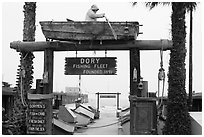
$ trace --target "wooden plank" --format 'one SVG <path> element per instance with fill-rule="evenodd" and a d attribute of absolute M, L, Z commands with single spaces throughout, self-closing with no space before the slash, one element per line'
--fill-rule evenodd
<path fill-rule="evenodd" d="M 48 99 L 53 98 L 53 94 L 32 94 L 28 93 L 27 98 L 31 100 L 35 100 Z"/>
<path fill-rule="evenodd" d="M 100 98 L 116 98 L 116 95 L 100 95 Z"/>
<path fill-rule="evenodd" d="M 129 50 L 135 48 L 139 49 L 140 50 L 161 50 L 163 47 L 163 50 L 170 50 L 172 47 L 172 41 L 168 40 L 145 40 L 125 41 L 119 41 L 113 40 L 115 41 L 92 41 L 94 42 L 88 41 L 79 41 L 75 42 L 65 41 L 47 41 L 29 42 L 25 42 L 15 41 L 10 43 L 10 48 L 15 49 L 20 52 L 21 51 L 32 51 L 30 52 L 37 51 L 43 51 L 47 49 L 51 49 L 54 51 L 84 51 L 91 50 L 89 51 L 96 50 Z"/>

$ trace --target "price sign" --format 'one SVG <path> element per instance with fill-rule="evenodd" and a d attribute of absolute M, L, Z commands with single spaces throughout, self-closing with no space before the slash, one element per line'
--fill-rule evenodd
<path fill-rule="evenodd" d="M 28 126 L 28 131 L 35 132 L 45 132 L 45 130 L 46 132 L 45 127 L 35 126 L 30 126 L 29 128 Z"/>
<path fill-rule="evenodd" d="M 28 126 L 27 131 L 28 129 L 28 134 L 45 134 L 46 132 L 46 109 L 47 105 L 45 100 L 30 100 L 29 104 L 28 105 L 29 110 L 28 111 L 28 118 L 27 123 L 28 121 Z"/>

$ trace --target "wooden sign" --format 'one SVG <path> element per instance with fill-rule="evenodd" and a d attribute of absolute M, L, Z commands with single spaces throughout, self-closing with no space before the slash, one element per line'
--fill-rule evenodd
<path fill-rule="evenodd" d="M 46 132 L 45 127 L 43 127 L 37 126 L 39 127 L 35 126 L 29 126 L 28 129 L 28 131 L 33 132 L 37 132 L 35 133 L 41 134 L 38 132 L 45 132 L 45 130 Z"/>
<path fill-rule="evenodd" d="M 32 116 L 46 116 L 46 112 L 42 111 L 43 112 L 39 112 L 29 111 L 29 115 Z"/>
<path fill-rule="evenodd" d="M 30 100 L 28 106 L 28 121 L 27 119 L 28 125 L 27 130 L 28 134 L 46 134 L 46 111 L 47 105 L 46 100 Z"/>
<path fill-rule="evenodd" d="M 65 58 L 65 75 L 116 75 L 116 70 L 117 72 L 116 65 L 116 57 L 82 57 L 78 58 Z"/>
<path fill-rule="evenodd" d="M 100 98 L 116 98 L 116 95 L 112 95 L 109 94 L 105 95 L 100 95 Z"/>

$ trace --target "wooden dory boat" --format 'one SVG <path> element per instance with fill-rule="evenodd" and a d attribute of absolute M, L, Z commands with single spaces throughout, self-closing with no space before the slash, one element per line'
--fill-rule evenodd
<path fill-rule="evenodd" d="M 72 110 L 76 116 L 77 117 L 77 121 L 76 126 L 86 126 L 91 122 L 91 118 L 87 116 L 82 113 L 77 112 L 73 110 Z"/>
<path fill-rule="evenodd" d="M 76 115 L 71 111 L 72 110 L 65 106 L 61 106 L 59 107 L 58 118 L 60 119 L 64 121 L 65 122 L 70 123 L 74 123 L 78 120 L 77 119 Z"/>
<path fill-rule="evenodd" d="M 65 22 L 47 21 L 41 21 L 40 23 L 42 30 L 43 33 L 46 39 L 57 40 L 74 41 L 95 40 L 115 40 L 113 33 L 110 27 L 107 22 L 97 21 L 99 22 L 79 21 L 69 21 Z M 136 40 L 139 33 L 139 23 L 137 22 L 110 22 L 111 25 L 117 36 L 117 40 Z"/>
<path fill-rule="evenodd" d="M 86 106 L 82 104 L 81 104 L 75 109 L 73 110 L 76 112 L 81 113 L 87 116 L 87 117 L 91 117 L 89 118 L 94 119 L 94 114 L 95 116 L 94 112 L 93 112 Z"/>
<path fill-rule="evenodd" d="M 75 129 L 76 125 L 75 123 L 69 123 L 65 122 L 62 120 L 53 118 L 52 124 L 53 123 L 54 124 L 53 133 L 53 134 L 58 135 L 63 134 L 61 133 L 68 134 L 73 134 Z M 61 131 L 64 130 L 66 132 Z M 60 129 L 61 129 L 63 130 L 59 130 Z"/>

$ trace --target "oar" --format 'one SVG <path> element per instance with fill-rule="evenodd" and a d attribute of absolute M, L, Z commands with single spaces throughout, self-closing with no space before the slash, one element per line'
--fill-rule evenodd
<path fill-rule="evenodd" d="M 106 16 L 105 17 L 105 18 L 108 23 L 109 27 L 110 27 L 112 32 L 115 39 L 116 40 L 117 40 L 117 36 L 110 23 Z"/>

